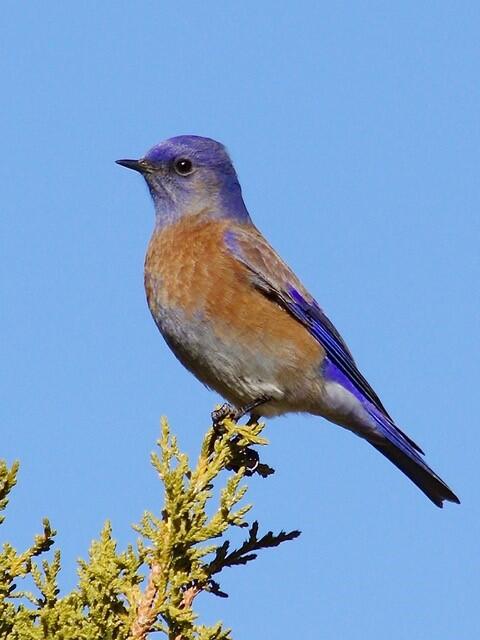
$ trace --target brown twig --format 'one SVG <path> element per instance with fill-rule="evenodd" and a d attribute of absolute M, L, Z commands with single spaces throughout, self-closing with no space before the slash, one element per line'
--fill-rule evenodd
<path fill-rule="evenodd" d="M 188 588 L 184 592 L 182 601 L 181 608 L 190 608 L 195 598 L 203 589 L 198 585 L 193 585 Z M 183 640 L 182 633 L 178 633 L 172 640 Z"/>
<path fill-rule="evenodd" d="M 185 590 L 182 601 L 181 608 L 187 608 L 191 607 L 194 599 L 203 589 L 198 585 L 194 585 Z"/>
<path fill-rule="evenodd" d="M 147 586 L 138 604 L 136 618 L 133 624 L 129 640 L 145 640 L 156 620 L 157 614 L 155 610 L 156 599 L 158 591 L 157 580 L 160 575 L 161 571 L 160 565 L 155 562 L 152 565 Z"/>
<path fill-rule="evenodd" d="M 129 640 L 146 640 L 147 636 L 151 631 L 157 617 L 156 606 L 155 608 L 158 591 L 157 581 L 161 571 L 159 563 L 153 563 L 146 588 L 138 603 L 136 619 L 133 624 Z M 182 601 L 180 605 L 181 608 L 190 608 L 195 598 L 202 590 L 201 586 L 196 584 L 189 587 L 184 591 Z M 173 640 L 183 640 L 181 632 L 175 636 Z"/>

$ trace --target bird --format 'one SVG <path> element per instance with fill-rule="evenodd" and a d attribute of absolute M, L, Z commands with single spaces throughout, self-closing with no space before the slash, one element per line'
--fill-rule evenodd
<path fill-rule="evenodd" d="M 146 181 L 155 208 L 155 224 L 145 258 L 144 281 L 148 306 L 159 331 L 178 360 L 201 382 L 218 393 L 241 414 L 249 413 L 253 420 L 291 413 L 312 413 L 349 430 L 366 441 L 393 463 L 439 508 L 445 501 L 460 503 L 458 497 L 426 463 L 422 449 L 397 425 L 359 369 L 345 341 L 315 299 L 255 226 L 245 205 L 238 177 L 226 148 L 214 139 L 193 135 L 179 135 L 155 145 L 141 159 L 120 159 L 116 163 L 140 173 Z"/>

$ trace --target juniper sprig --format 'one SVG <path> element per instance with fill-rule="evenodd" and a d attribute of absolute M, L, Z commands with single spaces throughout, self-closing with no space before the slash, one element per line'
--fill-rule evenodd
<path fill-rule="evenodd" d="M 193 606 L 195 598 L 203 592 L 226 598 L 217 579 L 224 569 L 247 564 L 255 559 L 260 550 L 277 546 L 298 536 L 299 531 L 259 534 L 258 522 L 248 523 L 246 517 L 252 506 L 243 502 L 247 491 L 245 477 L 256 474 L 266 477 L 274 471 L 262 462 L 253 447 L 266 445 L 262 423 L 239 425 L 233 417 L 227 415 L 213 423 L 203 440 L 196 465 L 192 467 L 163 418 L 158 448 L 150 459 L 164 487 L 164 504 L 160 514 L 146 513 L 134 528 L 139 535 L 138 540 L 124 551 L 118 551 L 110 523 L 106 522 L 99 539 L 92 542 L 87 560 L 79 560 L 77 585 L 66 595 L 59 594 L 58 579 L 61 563 L 60 551 L 52 551 L 55 534 L 48 521 L 44 520 L 42 533 L 36 536 L 28 549 L 19 554 L 8 542 L 0 553 L 0 640 L 146 640 L 155 631 L 170 640 L 229 640 L 231 632 L 220 623 L 211 626 L 199 625 Z M 17 478 L 18 462 L 10 466 L 0 461 L 0 511 L 4 511 Z M 245 528 L 248 532 L 244 541 L 236 548 L 227 536 L 237 528 Z M 18 590 L 16 584 L 23 581 L 30 589 Z"/>

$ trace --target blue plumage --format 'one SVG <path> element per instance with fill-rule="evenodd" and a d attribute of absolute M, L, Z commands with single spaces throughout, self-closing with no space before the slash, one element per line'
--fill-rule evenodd
<path fill-rule="evenodd" d="M 272 416 L 290 412 L 307 412 L 321 416 L 350 430 L 366 440 L 399 468 L 440 508 L 444 500 L 459 502 L 458 498 L 424 461 L 420 447 L 398 428 L 373 389 L 359 370 L 348 347 L 330 320 L 292 271 L 280 258 L 253 224 L 244 203 L 237 175 L 224 146 L 210 139 L 193 136 L 178 136 L 155 146 L 140 160 L 124 160 L 119 163 L 140 171 L 145 177 L 155 204 L 156 226 L 147 257 L 145 277 L 149 305 L 158 327 L 181 362 L 201 380 L 238 406 L 254 406 L 255 416 Z"/>

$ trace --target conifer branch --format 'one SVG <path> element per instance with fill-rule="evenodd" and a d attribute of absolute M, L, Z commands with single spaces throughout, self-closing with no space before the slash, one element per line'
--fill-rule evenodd
<path fill-rule="evenodd" d="M 119 553 L 109 522 L 104 526 L 99 539 L 92 543 L 88 560 L 79 561 L 79 583 L 68 595 L 60 596 L 57 580 L 60 569 L 60 553 L 56 550 L 51 560 L 35 561 L 40 556 L 49 556 L 55 534 L 47 519 L 43 523 L 43 531 L 26 551 L 19 553 L 7 542 L 0 553 L 0 640 L 11 638 L 43 640 L 97 640 L 104 637 L 113 640 L 146 640 L 157 631 L 169 640 L 231 640 L 230 631 L 218 623 L 212 626 L 199 625 L 193 606 L 196 597 L 203 592 L 227 598 L 216 578 L 225 568 L 244 565 L 254 560 L 260 550 L 275 547 L 298 536 L 298 531 L 274 533 L 270 531 L 259 537 L 258 521 L 248 524 L 246 517 L 252 506 L 243 502 L 247 489 L 244 479 L 252 475 L 269 476 L 274 470 L 260 461 L 256 447 L 268 444 L 262 436 L 263 424 L 239 425 L 228 412 L 222 419 L 214 422 L 204 438 L 196 465 L 191 468 L 187 456 L 180 451 L 176 438 L 170 432 L 167 422 L 163 420 L 158 452 L 152 454 L 152 463 L 164 487 L 164 504 L 160 515 L 146 512 L 135 529 L 141 535 L 136 544 Z M 0 512 L 6 508 L 10 493 L 16 482 L 18 462 L 10 467 L 0 460 Z M 226 537 L 234 528 L 248 528 L 248 536 L 236 549 Z M 17 592 L 16 581 L 30 578 L 37 595 L 27 590 Z"/>

